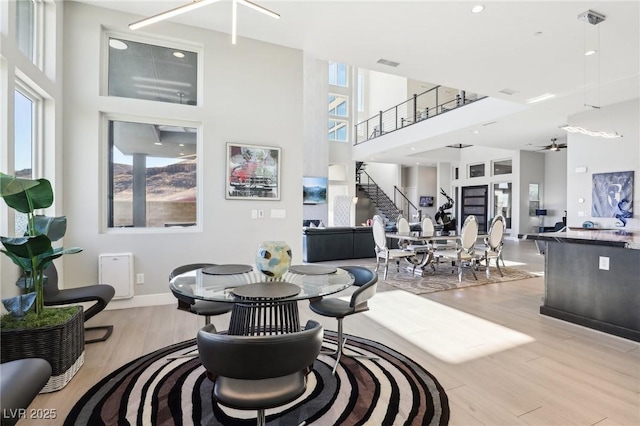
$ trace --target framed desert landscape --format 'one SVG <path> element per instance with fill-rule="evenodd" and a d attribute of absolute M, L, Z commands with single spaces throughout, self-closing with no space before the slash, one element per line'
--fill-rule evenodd
<path fill-rule="evenodd" d="M 277 147 L 231 143 L 227 143 L 226 184 L 226 199 L 275 200 L 280 200 L 281 148 Z"/>

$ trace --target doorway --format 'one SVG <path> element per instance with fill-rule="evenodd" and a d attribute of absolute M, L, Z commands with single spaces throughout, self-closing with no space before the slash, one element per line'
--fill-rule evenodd
<path fill-rule="evenodd" d="M 488 185 L 480 185 L 478 186 L 472 186 L 462 187 L 461 200 L 461 219 L 463 224 L 467 217 L 471 215 L 475 215 L 478 222 L 478 233 L 487 233 L 487 219 L 488 197 Z"/>

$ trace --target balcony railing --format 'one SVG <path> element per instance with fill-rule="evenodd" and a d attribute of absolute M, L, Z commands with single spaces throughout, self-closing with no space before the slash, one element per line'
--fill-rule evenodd
<path fill-rule="evenodd" d="M 370 118 L 355 125 L 356 140 L 355 145 L 385 134 L 389 133 L 471 103 L 486 97 L 475 94 L 469 96 L 463 90 L 454 95 L 445 92 L 443 86 L 437 86 L 422 93 L 413 95 L 413 97 Z"/>

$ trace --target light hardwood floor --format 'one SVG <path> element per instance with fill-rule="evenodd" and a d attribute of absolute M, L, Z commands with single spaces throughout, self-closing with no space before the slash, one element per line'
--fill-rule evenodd
<path fill-rule="evenodd" d="M 450 425 L 640 425 L 640 344 L 540 315 L 538 311 L 544 291 L 544 278 L 532 279 L 480 286 L 416 296 L 381 283 L 368 312 L 345 319 L 345 332 L 375 340 L 398 350 L 421 364 L 437 378 L 447 392 L 451 412 Z M 197 329 L 203 325 L 203 318 L 176 310 L 175 305 L 106 311 L 91 320 L 91 324 L 114 324 L 114 334 L 107 342 L 87 345 L 84 365 L 67 387 L 57 392 L 38 396 L 30 408 L 56 408 L 58 415 L 55 421 L 21 421 L 20 425 L 60 425 L 76 401 L 93 385 L 107 374 L 129 361 L 158 348 L 194 337 Z M 542 271 L 544 261 L 531 242 L 507 242 L 505 257 L 507 264 L 533 271 Z M 316 318 L 329 329 L 336 330 L 336 321 L 317 316 L 309 310 L 306 303 L 300 303 L 301 319 Z M 217 328 L 226 329 L 229 314 L 213 319 Z M 326 262 L 339 264 L 360 264 L 374 260 Z"/>

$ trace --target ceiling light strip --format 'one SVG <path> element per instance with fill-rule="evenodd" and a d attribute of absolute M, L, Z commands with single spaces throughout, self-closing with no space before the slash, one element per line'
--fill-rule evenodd
<path fill-rule="evenodd" d="M 610 138 L 608 139 L 619 138 L 623 136 L 616 132 L 612 133 L 601 131 L 594 131 L 588 130 L 584 128 L 576 126 L 565 125 L 560 128 L 570 132 L 575 133 L 579 133 L 584 134 L 590 136 L 597 137 Z"/>
<path fill-rule="evenodd" d="M 254 3 L 248 0 L 237 0 L 237 2 L 252 9 L 263 13 L 271 17 L 276 19 L 280 19 L 280 15 L 272 11 Z"/>
<path fill-rule="evenodd" d="M 206 5 L 214 3 L 221 0 L 195 0 L 192 2 L 161 13 L 135 22 L 129 25 L 130 30 L 135 30 L 170 18 L 188 12 Z"/>

